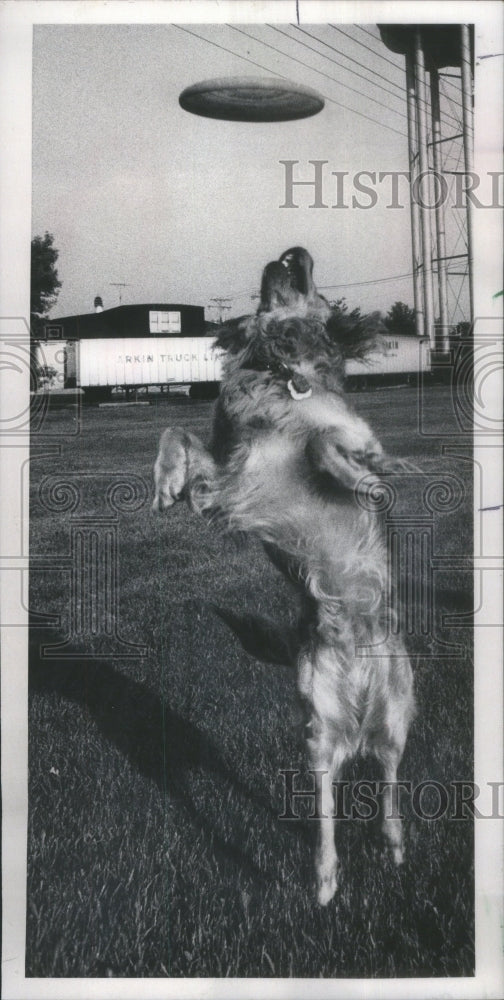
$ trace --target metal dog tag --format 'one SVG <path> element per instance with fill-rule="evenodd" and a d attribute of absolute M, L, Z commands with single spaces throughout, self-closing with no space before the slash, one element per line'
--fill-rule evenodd
<path fill-rule="evenodd" d="M 287 387 L 293 399 L 298 400 L 309 398 L 312 394 L 312 390 L 307 379 L 302 375 L 298 373 L 294 373 L 287 383 Z"/>

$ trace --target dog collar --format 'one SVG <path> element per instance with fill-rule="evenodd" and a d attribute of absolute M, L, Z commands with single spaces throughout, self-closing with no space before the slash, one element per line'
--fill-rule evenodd
<path fill-rule="evenodd" d="M 291 397 L 297 401 L 308 398 L 312 395 L 312 389 L 308 381 L 305 376 L 295 371 L 289 366 L 283 362 L 273 362 L 260 368 L 258 367 L 254 369 L 266 371 L 278 378 L 284 380 Z"/>

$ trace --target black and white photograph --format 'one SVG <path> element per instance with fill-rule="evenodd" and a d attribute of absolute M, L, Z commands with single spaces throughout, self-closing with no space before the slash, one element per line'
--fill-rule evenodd
<path fill-rule="evenodd" d="M 171 2 L 7 3 L 0 4 L 1 206 L 4 221 L 0 255 L 2 750 L 2 998 L 75 997 L 496 997 L 503 993 L 502 527 L 503 160 L 502 155 L 503 8 L 499 3 Z"/>

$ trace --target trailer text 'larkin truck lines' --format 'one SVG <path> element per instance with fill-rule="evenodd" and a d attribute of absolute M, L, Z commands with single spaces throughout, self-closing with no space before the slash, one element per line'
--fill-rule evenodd
<path fill-rule="evenodd" d="M 196 397 L 215 396 L 222 373 L 219 352 L 213 348 L 213 335 L 207 334 L 203 307 L 177 304 L 126 305 L 82 315 L 63 317 L 45 324 L 46 342 L 39 344 L 39 363 L 45 364 L 44 357 L 55 352 L 48 347 L 57 342 L 65 360 L 63 377 L 65 388 L 78 387 L 93 399 L 106 399 L 115 388 L 132 388 L 178 384 L 191 385 L 191 394 Z"/>

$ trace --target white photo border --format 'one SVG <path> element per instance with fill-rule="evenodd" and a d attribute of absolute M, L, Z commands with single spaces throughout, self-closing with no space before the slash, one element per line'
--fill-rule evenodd
<path fill-rule="evenodd" d="M 92 998 L 245 997 L 327 997 L 337 991 L 338 997 L 463 998 L 498 997 L 504 994 L 504 971 L 502 949 L 503 904 L 503 825 L 501 820 L 476 821 L 476 974 L 472 978 L 360 980 L 25 979 L 27 772 L 27 641 L 26 614 L 21 597 L 27 575 L 20 530 L 28 515 L 26 500 L 20 510 L 19 487 L 21 470 L 29 455 L 29 437 L 25 431 L 1 440 L 2 492 L 1 603 L 3 620 L 11 623 L 1 631 L 2 648 L 3 974 L 2 996 L 9 1000 Z M 0 136 L 2 143 L 0 210 L 2 233 L 0 248 L 0 330 L 8 336 L 26 333 L 22 318 L 29 316 L 29 248 L 31 236 L 31 195 L 32 29 L 35 24 L 132 24 L 256 22 L 357 23 L 393 22 L 405 23 L 475 23 L 476 56 L 502 51 L 503 8 L 499 2 L 346 2 L 291 0 L 226 0 L 161 0 L 61 2 L 3 0 L 0 4 Z M 502 781 L 503 744 L 502 631 L 491 623 L 499 620 L 502 613 L 502 572 L 494 574 L 500 585 L 491 587 L 477 618 L 475 686 L 475 781 L 483 788 L 491 781 Z M 479 60 L 476 81 L 475 130 L 475 170 L 480 174 L 502 170 L 502 119 L 503 59 Z M 475 255 L 475 316 L 488 317 L 488 302 L 502 281 L 502 214 L 476 212 Z M 475 458 L 484 468 L 485 486 L 502 496 L 502 443 L 491 448 L 475 437 Z M 28 378 L 23 388 L 2 378 L 2 418 L 29 406 Z M 496 417 L 502 411 L 502 378 L 492 403 Z M 502 553 L 502 522 L 491 555 L 495 561 Z M 493 323 L 502 315 L 502 297 L 496 305 Z"/>

